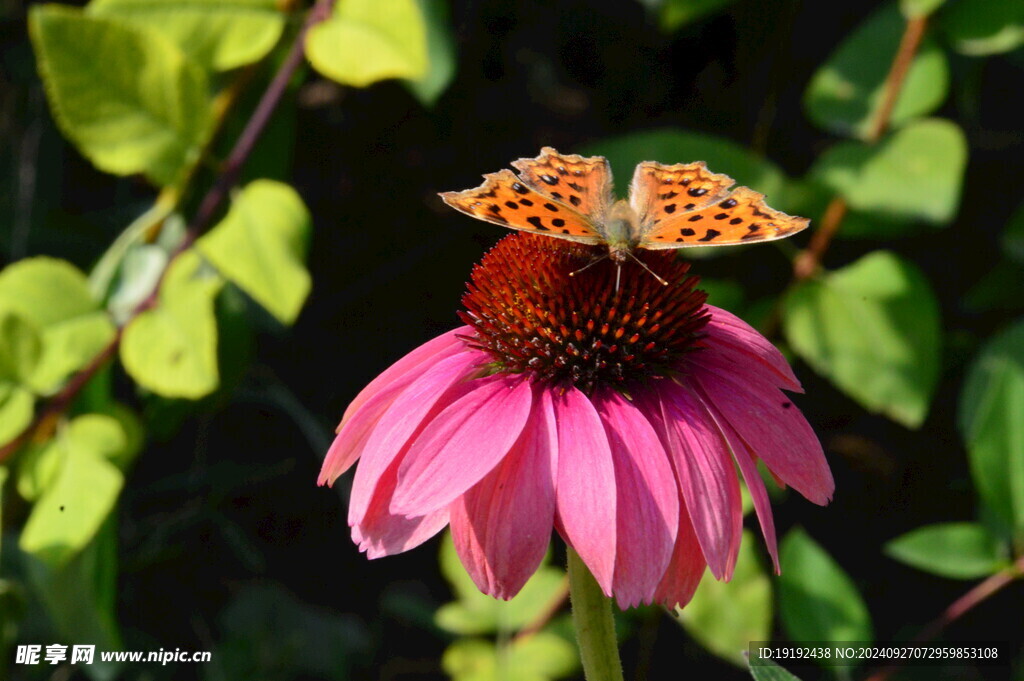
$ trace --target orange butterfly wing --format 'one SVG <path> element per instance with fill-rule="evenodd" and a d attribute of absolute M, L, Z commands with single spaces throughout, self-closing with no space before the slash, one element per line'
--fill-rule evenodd
<path fill-rule="evenodd" d="M 612 200 L 612 177 L 610 168 L 605 157 L 584 157 L 577 155 L 563 155 L 550 147 L 543 147 L 539 156 L 533 159 L 520 159 L 512 163 L 525 183 L 536 190 L 560 202 L 569 204 L 582 214 L 600 222 Z"/>
<path fill-rule="evenodd" d="M 547 193 L 543 194 L 535 190 L 509 170 L 505 169 L 498 172 L 484 175 L 485 182 L 479 187 L 459 192 L 447 192 L 439 194 L 445 203 L 459 211 L 476 218 L 512 229 L 532 232 L 588 244 L 596 244 L 604 241 L 589 219 Z"/>
<path fill-rule="evenodd" d="M 808 226 L 809 220 L 788 215 L 766 206 L 763 195 L 745 187 L 729 190 L 734 183 L 730 177 L 709 172 L 703 162 L 666 166 L 651 162 L 644 162 L 637 166 L 631 189 L 631 204 L 639 217 L 641 233 L 639 247 L 650 249 L 670 249 L 699 246 L 740 244 L 780 239 L 799 232 Z"/>

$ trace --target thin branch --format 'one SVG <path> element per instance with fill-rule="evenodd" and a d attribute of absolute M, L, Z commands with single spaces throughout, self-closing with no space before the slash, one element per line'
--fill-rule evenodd
<path fill-rule="evenodd" d="M 935 619 L 923 628 L 910 642 L 923 643 L 934 639 L 947 627 L 972 609 L 1024 575 L 1024 555 L 1010 566 L 980 582 L 951 604 Z M 890 665 L 881 669 L 867 679 L 867 681 L 885 681 L 898 669 L 898 665 Z"/>
<path fill-rule="evenodd" d="M 880 141 L 890 125 L 893 111 L 898 100 L 908 72 L 919 49 L 927 27 L 927 16 L 922 16 L 908 20 L 896 54 L 885 81 L 882 102 L 865 138 L 866 143 L 875 144 Z M 807 248 L 794 259 L 794 283 L 808 279 L 818 271 L 821 262 L 848 211 L 848 205 L 845 199 L 837 196 L 828 205 L 819 228 Z"/>
<path fill-rule="evenodd" d="M 154 291 L 136 307 L 104 348 L 54 396 L 44 406 L 25 430 L 11 441 L 0 447 L 0 463 L 4 462 L 38 434 L 47 436 L 58 417 L 67 410 L 81 391 L 118 351 L 124 327 L 140 314 L 155 305 L 166 273 L 174 259 L 189 247 L 210 226 L 238 180 L 245 164 L 285 93 L 289 82 L 303 61 L 305 38 L 310 27 L 328 17 L 336 0 L 318 0 L 307 16 L 289 51 L 266 90 L 224 164 L 221 174 L 202 200 L 187 229 L 185 237 L 168 262 Z"/>

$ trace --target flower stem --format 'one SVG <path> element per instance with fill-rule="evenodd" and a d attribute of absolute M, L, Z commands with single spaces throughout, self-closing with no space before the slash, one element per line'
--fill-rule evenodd
<path fill-rule="evenodd" d="M 622 681 L 623 675 L 616 639 L 610 598 L 606 597 L 587 567 L 579 556 L 571 547 L 567 547 L 568 555 L 568 568 L 573 620 L 586 681 Z"/>

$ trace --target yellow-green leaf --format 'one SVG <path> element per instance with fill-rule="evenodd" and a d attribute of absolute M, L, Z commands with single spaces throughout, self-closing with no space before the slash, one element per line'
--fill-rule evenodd
<path fill-rule="evenodd" d="M 166 397 L 197 399 L 215 390 L 219 383 L 217 359 L 217 331 L 214 309 L 215 298 L 224 281 L 214 273 L 203 271 L 199 257 L 193 250 L 180 255 L 171 266 L 161 290 L 156 307 L 139 315 L 126 327 L 120 349 L 120 356 L 126 370 L 141 386 Z"/>
<path fill-rule="evenodd" d="M 311 278 L 304 264 L 311 221 L 309 213 L 298 194 L 289 185 L 269 180 L 257 180 L 248 185 L 235 199 L 228 214 L 211 232 L 200 239 L 196 247 L 224 275 L 285 324 L 294 322 L 310 290 Z"/>
<path fill-rule="evenodd" d="M 87 7 L 88 14 L 116 19 L 159 31 L 179 46 L 195 63 L 212 70 L 228 70 L 254 62 L 265 56 L 279 40 L 285 25 L 286 17 L 278 8 L 278 0 L 93 0 Z"/>
<path fill-rule="evenodd" d="M 58 5 L 34 5 L 29 14 L 29 26 L 39 68 L 55 118 L 63 133 L 101 170 L 120 175 L 143 173 L 157 184 L 173 183 L 185 166 L 197 157 L 209 134 L 211 121 L 205 72 L 189 61 L 175 44 L 157 32 L 110 19 L 85 14 L 74 8 Z"/>
<path fill-rule="evenodd" d="M 427 33 L 424 18 L 415 0 L 346 0 L 336 4 L 332 16 L 311 29 L 306 44 L 306 55 L 314 67 L 324 75 L 342 84 L 364 87 L 381 80 L 393 78 L 418 79 L 426 73 L 428 66 Z"/>

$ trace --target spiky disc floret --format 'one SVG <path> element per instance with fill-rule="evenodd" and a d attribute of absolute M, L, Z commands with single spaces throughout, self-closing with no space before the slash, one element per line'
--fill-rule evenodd
<path fill-rule="evenodd" d="M 519 232 L 500 241 L 473 270 L 460 317 L 478 332 L 467 342 L 493 355 L 495 370 L 513 373 L 531 372 L 544 379 L 570 382 L 588 393 L 602 385 L 626 386 L 631 381 L 668 376 L 678 367 L 681 356 L 693 350 L 709 317 L 704 307 L 706 293 L 694 289 L 700 278 L 688 274 L 689 264 L 676 259 L 674 253 L 639 252 L 635 255 L 668 283 L 664 285 L 634 262 L 624 263 L 618 288 L 616 264 L 607 259 L 580 270 L 602 255 L 603 247 L 591 247 Z"/>

